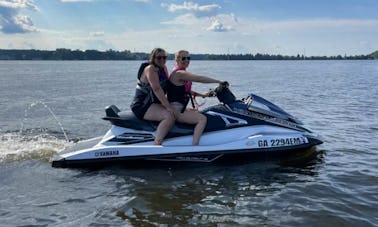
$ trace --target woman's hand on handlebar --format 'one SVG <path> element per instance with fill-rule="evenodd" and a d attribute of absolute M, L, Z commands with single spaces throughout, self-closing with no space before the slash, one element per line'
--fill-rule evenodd
<path fill-rule="evenodd" d="M 211 89 L 205 94 L 207 98 L 208 97 L 215 97 L 216 95 L 215 91 L 212 89 Z"/>

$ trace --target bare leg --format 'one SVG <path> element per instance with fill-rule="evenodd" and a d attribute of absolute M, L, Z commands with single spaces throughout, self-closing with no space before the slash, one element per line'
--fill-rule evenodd
<path fill-rule="evenodd" d="M 194 130 L 193 137 L 192 145 L 198 145 L 200 140 L 200 138 L 203 132 L 207 122 L 207 120 L 206 116 L 198 112 L 190 110 L 185 110 L 185 112 L 180 114 L 176 114 L 177 117 L 178 115 L 177 121 L 182 123 L 195 124 Z"/>
<path fill-rule="evenodd" d="M 201 114 L 200 115 L 198 120 L 200 121 L 196 124 L 196 125 L 194 129 L 193 140 L 192 145 L 198 145 L 203 132 L 205 128 L 207 121 L 207 117 Z"/>
<path fill-rule="evenodd" d="M 156 133 L 156 137 L 154 141 L 155 146 L 156 145 L 160 145 L 167 134 L 174 124 L 175 123 L 175 119 L 173 115 L 165 109 L 162 105 L 158 104 L 152 104 L 147 111 L 144 116 L 144 119 L 154 121 L 158 121 L 160 122 L 157 128 Z"/>

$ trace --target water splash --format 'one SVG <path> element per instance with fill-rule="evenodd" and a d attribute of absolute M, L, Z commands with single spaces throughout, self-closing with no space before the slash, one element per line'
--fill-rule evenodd
<path fill-rule="evenodd" d="M 41 101 L 38 101 L 31 104 L 30 105 L 27 109 L 25 109 L 24 117 L 22 123 L 21 122 L 21 127 L 19 131 L 19 134 L 23 134 L 21 133 L 23 132 L 25 123 L 28 119 L 28 114 L 32 108 L 38 105 L 40 105 L 46 109 L 53 117 L 59 126 L 64 135 L 65 138 L 68 143 L 69 141 L 68 137 L 64 129 L 62 124 L 61 123 L 58 119 L 57 117 L 52 110 L 45 102 Z"/>
<path fill-rule="evenodd" d="M 2 131 L 0 128 L 0 163 L 34 159 L 47 161 L 55 154 L 66 147 L 70 145 L 68 137 L 61 123 L 51 108 L 43 101 L 38 101 L 29 105 L 25 110 L 24 117 L 21 123 L 20 131 Z M 25 129 L 25 124 L 29 120 L 31 110 L 37 106 L 41 106 L 48 111 L 57 123 L 61 132 L 57 131 L 52 131 L 47 129 L 41 128 Z M 63 133 L 65 140 L 57 138 Z"/>
<path fill-rule="evenodd" d="M 0 134 L 0 163 L 7 162 L 26 160 L 35 159 L 39 160 L 48 161 L 53 155 L 57 153 L 61 150 L 70 145 L 71 142 L 66 141 L 47 134 L 33 135 L 22 135 L 18 133 L 10 132 Z"/>

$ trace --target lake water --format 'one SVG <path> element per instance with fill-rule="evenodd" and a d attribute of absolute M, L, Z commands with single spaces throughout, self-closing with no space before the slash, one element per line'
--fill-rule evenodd
<path fill-rule="evenodd" d="M 321 135 L 326 142 L 302 157 L 289 157 L 278 160 L 252 160 L 246 163 L 227 165 L 207 165 L 142 168 L 126 168 L 118 166 L 95 169 L 53 169 L 48 161 L 54 154 L 74 141 L 104 135 L 110 124 L 102 120 L 105 105 L 115 104 L 123 110 L 128 109 L 135 89 L 136 73 L 140 62 L 134 61 L 0 61 L 0 226 L 198 226 L 378 226 L 378 61 L 192 61 L 190 71 L 229 81 L 234 94 L 241 98 L 252 92 L 266 98 L 300 119 L 311 129 Z M 211 85 L 196 84 L 192 87 L 197 91 L 206 91 Z M 206 99 L 206 106 L 217 102 L 213 99 Z M 174 62 L 168 61 L 168 65 L 171 69 Z"/>

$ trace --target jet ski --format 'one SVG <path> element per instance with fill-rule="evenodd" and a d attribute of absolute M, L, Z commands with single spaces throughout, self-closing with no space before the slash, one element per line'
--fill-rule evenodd
<path fill-rule="evenodd" d="M 323 143 L 319 135 L 304 127 L 303 123 L 276 105 L 261 97 L 252 93 L 241 99 L 236 99 L 227 85 L 222 84 L 210 93 L 218 98 L 219 103 L 199 111 L 207 117 L 207 124 L 198 146 L 191 146 L 194 125 L 177 123 L 170 131 L 161 145 L 153 145 L 158 122 L 145 121 L 137 118 L 131 111 L 121 111 L 116 105 L 111 105 L 105 108 L 106 116 L 102 118 L 111 123 L 111 127 L 104 136 L 78 142 L 58 153 L 51 161 L 53 167 L 69 167 L 73 166 L 80 167 L 85 165 L 119 163 L 126 165 L 143 162 L 185 163 L 190 162 L 198 162 L 202 163 L 231 161 L 237 159 L 244 160 L 254 156 L 262 154 L 269 155 L 278 153 L 283 155 L 287 152 L 304 150 Z"/>

